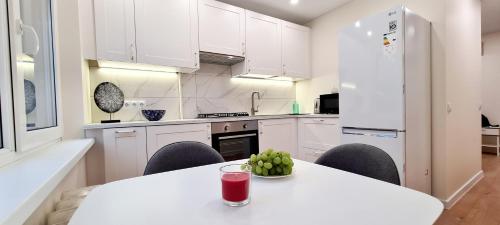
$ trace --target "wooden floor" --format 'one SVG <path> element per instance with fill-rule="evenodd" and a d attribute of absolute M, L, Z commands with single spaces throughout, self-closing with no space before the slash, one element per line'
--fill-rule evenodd
<path fill-rule="evenodd" d="M 483 154 L 483 158 L 482 165 L 485 177 L 474 187 L 450 210 L 446 210 L 437 222 L 436 225 L 500 225 L 500 158 L 497 158 L 496 155 L 488 154 Z"/>

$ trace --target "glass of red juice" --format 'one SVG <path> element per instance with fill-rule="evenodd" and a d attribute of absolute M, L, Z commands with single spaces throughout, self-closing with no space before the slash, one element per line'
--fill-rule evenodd
<path fill-rule="evenodd" d="M 251 169 L 249 165 L 235 164 L 227 165 L 220 168 L 221 175 L 222 191 L 222 197 L 225 204 L 229 206 L 244 206 L 250 202 L 250 193 L 251 173 Z"/>

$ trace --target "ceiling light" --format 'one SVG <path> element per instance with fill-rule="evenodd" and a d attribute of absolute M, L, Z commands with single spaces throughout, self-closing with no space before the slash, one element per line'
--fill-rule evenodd
<path fill-rule="evenodd" d="M 372 31 L 368 31 L 367 34 L 369 37 L 372 36 Z"/>
<path fill-rule="evenodd" d="M 361 25 L 360 21 L 356 21 L 355 23 L 355 27 L 358 27 L 358 29 Z"/>
<path fill-rule="evenodd" d="M 299 0 L 290 0 L 290 4 L 295 5 L 297 5 L 299 2 Z"/>

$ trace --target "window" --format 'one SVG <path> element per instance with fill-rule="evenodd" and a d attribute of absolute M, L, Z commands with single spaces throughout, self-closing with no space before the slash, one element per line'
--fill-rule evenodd
<path fill-rule="evenodd" d="M 11 152 L 15 148 L 15 152 L 22 152 L 40 147 L 60 140 L 62 136 L 62 130 L 58 116 L 59 112 L 57 93 L 58 89 L 56 66 L 56 55 L 53 34 L 53 6 L 51 0 L 0 0 L 0 52 L 0 113 L 1 117 L 0 134 L 0 148 L 4 152 Z M 17 154 L 12 153 L 15 159 Z"/>

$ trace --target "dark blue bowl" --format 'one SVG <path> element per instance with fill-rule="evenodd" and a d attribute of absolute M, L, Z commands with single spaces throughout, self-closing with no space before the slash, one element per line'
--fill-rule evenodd
<path fill-rule="evenodd" d="M 166 110 L 142 110 L 142 113 L 145 118 L 149 121 L 157 121 L 161 120 L 164 116 L 166 112 Z"/>

